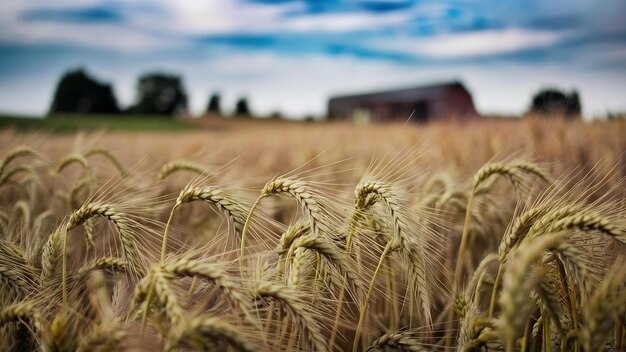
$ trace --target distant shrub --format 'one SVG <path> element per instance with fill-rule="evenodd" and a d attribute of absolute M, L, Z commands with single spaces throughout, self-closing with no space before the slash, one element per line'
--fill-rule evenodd
<path fill-rule="evenodd" d="M 139 114 L 160 115 L 173 115 L 187 108 L 187 96 L 183 85 L 182 80 L 179 76 L 160 73 L 150 73 L 142 76 L 138 79 L 137 88 L 137 101 L 135 105 L 130 108 L 130 112 Z"/>
<path fill-rule="evenodd" d="M 221 98 L 219 94 L 220 93 L 214 93 L 210 96 L 206 112 L 210 113 L 219 114 L 221 113 Z"/>
<path fill-rule="evenodd" d="M 243 97 L 236 102 L 235 109 L 235 115 L 246 116 L 251 116 L 251 114 L 248 103 L 247 98 Z"/>
<path fill-rule="evenodd" d="M 108 84 L 101 83 L 86 73 L 84 69 L 77 69 L 65 73 L 61 78 L 55 90 L 50 109 L 50 113 L 61 113 L 65 112 L 82 113 L 104 113 L 111 114 L 120 112 L 118 105 L 111 86 Z"/>
<path fill-rule="evenodd" d="M 542 90 L 536 94 L 533 98 L 530 109 L 530 113 L 535 115 L 554 116 L 563 116 L 569 118 L 578 118 L 581 114 L 581 105 L 579 96 L 577 91 L 574 91 L 570 94 L 566 94 L 559 90 L 550 88 Z"/>

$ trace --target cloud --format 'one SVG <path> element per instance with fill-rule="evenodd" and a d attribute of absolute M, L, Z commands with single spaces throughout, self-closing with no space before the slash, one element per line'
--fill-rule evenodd
<path fill-rule="evenodd" d="M 564 37 L 563 33 L 544 31 L 534 31 L 516 28 L 508 28 L 500 30 L 491 30 L 446 34 L 423 38 L 402 38 L 391 41 L 375 41 L 372 46 L 381 49 L 410 53 L 419 56 L 444 59 L 495 55 L 551 46 L 559 42 Z"/>
<path fill-rule="evenodd" d="M 31 24 L 27 23 L 7 27 L 0 25 L 0 41 L 7 43 L 48 45 L 55 44 L 63 44 L 76 45 L 91 48 L 113 49 L 122 51 L 137 52 L 156 49 L 173 48 L 180 46 L 182 42 L 177 43 L 164 37 L 138 31 L 129 31 L 122 27 L 106 23 L 96 23 L 85 26 L 74 23 L 45 21 Z"/>
<path fill-rule="evenodd" d="M 133 26 L 134 16 L 123 7 L 113 5 L 106 7 L 98 0 L 67 0 L 51 2 L 39 0 L 3 2 L 0 14 L 0 42 L 28 45 L 68 45 L 77 47 L 98 48 L 137 52 L 159 48 L 169 48 L 180 46 L 180 42 L 175 42 L 165 34 L 147 30 L 142 30 Z"/>
<path fill-rule="evenodd" d="M 331 32 L 345 32 L 361 30 L 370 30 L 374 28 L 402 24 L 411 18 L 410 14 L 402 12 L 397 12 L 381 14 L 375 14 L 364 12 L 356 13 L 338 13 L 314 15 L 301 16 L 285 20 L 282 24 L 277 25 L 278 28 L 282 28 L 294 31 L 310 32 L 314 31 Z"/>

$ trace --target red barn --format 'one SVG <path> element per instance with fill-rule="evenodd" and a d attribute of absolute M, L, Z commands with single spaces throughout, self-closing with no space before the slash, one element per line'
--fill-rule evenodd
<path fill-rule="evenodd" d="M 473 118 L 478 116 L 470 94 L 461 82 L 454 82 L 440 84 L 362 94 L 333 97 L 329 100 L 328 109 L 328 120 L 381 121 L 405 121 L 412 115 L 412 121 L 425 122 L 430 120 L 451 119 L 464 119 Z"/>

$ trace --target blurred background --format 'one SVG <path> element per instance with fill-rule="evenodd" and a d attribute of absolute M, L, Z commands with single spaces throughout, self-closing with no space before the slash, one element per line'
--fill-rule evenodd
<path fill-rule="evenodd" d="M 538 0 L 491 1 L 325 0 L 234 0 L 200 1 L 131 0 L 123 1 L 79 0 L 2 0 L 0 7 L 0 113 L 5 117 L 41 117 L 53 113 L 83 113 L 153 115 L 191 117 L 236 115 L 299 120 L 351 119 L 356 122 L 393 119 L 425 121 L 443 116 L 517 116 L 546 113 L 589 119 L 623 116 L 626 109 L 626 4 L 623 0 L 590 1 Z"/>

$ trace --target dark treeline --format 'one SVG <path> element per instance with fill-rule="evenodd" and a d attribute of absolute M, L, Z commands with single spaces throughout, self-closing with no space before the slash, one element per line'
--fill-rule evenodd
<path fill-rule="evenodd" d="M 124 109 L 120 108 L 112 88 L 110 84 L 100 82 L 88 74 L 84 69 L 80 68 L 65 73 L 61 78 L 55 90 L 50 109 L 50 113 L 80 113 L 125 114 L 173 116 L 186 112 L 188 105 L 188 97 L 181 77 L 177 75 L 158 72 L 146 73 L 137 79 L 135 100 L 132 105 Z M 533 97 L 528 111 L 529 115 L 550 116 L 560 116 L 568 118 L 578 118 L 581 114 L 581 104 L 579 96 L 575 90 L 568 94 L 554 88 L 547 88 L 539 91 Z M 206 113 L 214 115 L 223 115 L 220 93 L 214 92 L 209 96 Z M 253 116 L 246 97 L 241 97 L 236 101 L 233 111 L 235 116 Z M 282 115 L 277 112 L 271 116 L 278 118 Z"/>
<path fill-rule="evenodd" d="M 62 76 L 55 89 L 49 112 L 52 114 L 57 113 L 131 114 L 173 116 L 187 111 L 188 103 L 188 97 L 181 77 L 176 75 L 158 72 L 148 73 L 141 76 L 137 80 L 135 101 L 132 105 L 124 109 L 120 107 L 110 84 L 100 82 L 88 74 L 85 69 L 80 68 L 67 72 Z M 207 113 L 218 114 L 222 113 L 220 93 L 212 93 L 207 108 Z M 243 97 L 237 101 L 235 108 L 235 114 L 239 116 L 252 116 L 247 99 Z"/>

